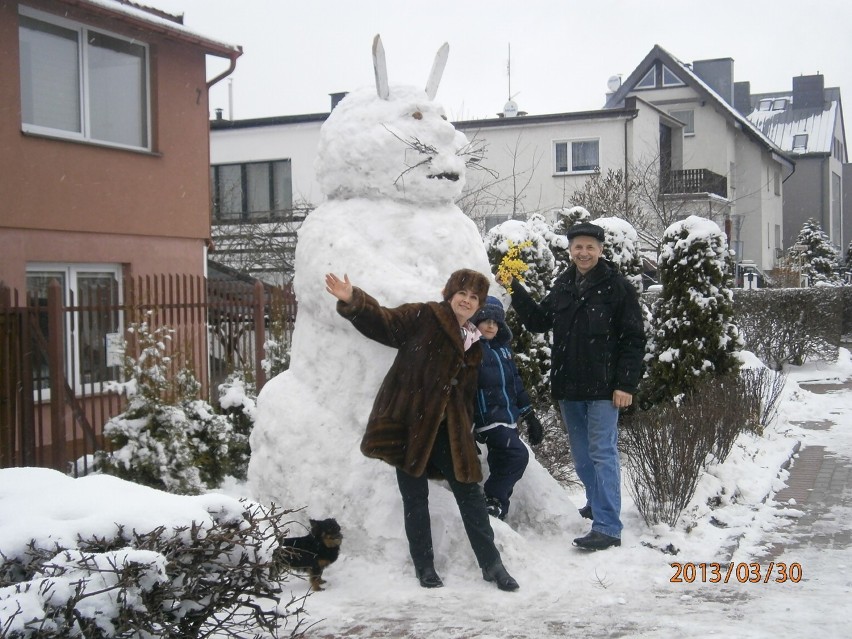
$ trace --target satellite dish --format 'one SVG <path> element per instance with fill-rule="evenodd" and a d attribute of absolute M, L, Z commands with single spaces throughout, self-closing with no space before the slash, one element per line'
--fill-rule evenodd
<path fill-rule="evenodd" d="M 617 91 L 621 86 L 621 77 L 618 75 L 612 75 L 607 81 L 607 87 L 609 91 L 613 93 Z"/>
<path fill-rule="evenodd" d="M 518 115 L 518 106 L 514 101 L 510 99 L 504 106 L 503 113 L 504 117 L 514 117 Z"/>

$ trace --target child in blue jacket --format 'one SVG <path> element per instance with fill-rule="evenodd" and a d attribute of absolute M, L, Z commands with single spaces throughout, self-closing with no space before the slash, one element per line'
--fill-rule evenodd
<path fill-rule="evenodd" d="M 472 320 L 482 335 L 481 341 L 483 356 L 479 371 L 479 377 L 474 416 L 476 439 L 487 446 L 490 474 L 484 485 L 489 514 L 502 520 L 506 517 L 514 486 L 522 476 L 529 461 L 529 451 L 519 437 L 518 424 L 523 419 L 527 424 L 529 441 L 533 445 L 539 444 L 543 436 L 542 425 L 532 411 L 528 394 L 524 387 L 514 360 L 510 344 L 512 333 L 505 321 L 505 312 L 499 299 L 489 296 Z"/>

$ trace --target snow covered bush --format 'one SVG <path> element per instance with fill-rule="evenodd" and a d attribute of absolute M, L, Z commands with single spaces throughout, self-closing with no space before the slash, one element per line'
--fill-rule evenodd
<path fill-rule="evenodd" d="M 287 636 L 297 636 L 302 624 L 304 597 L 282 600 L 281 583 L 286 580 L 286 569 L 276 557 L 280 539 L 287 535 L 288 511 L 241 501 L 239 509 L 210 510 L 208 520 L 177 527 L 161 526 L 143 533 L 117 522 L 109 534 L 75 536 L 73 545 L 33 539 L 20 555 L 2 555 L 0 566 L 0 639 L 48 639 L 72 637 L 103 639 L 110 637 L 144 638 L 149 637 L 194 638 L 216 636 L 244 637 L 259 636 L 279 637 L 291 622 L 295 622 Z"/>
<path fill-rule="evenodd" d="M 705 218 L 691 216 L 672 225 L 665 231 L 659 262 L 659 272 L 663 290 L 652 306 L 652 331 L 647 337 L 647 372 L 640 389 L 645 401 L 659 402 L 692 392 L 701 380 L 736 371 L 740 362 L 733 354 L 743 346 L 738 327 L 733 322 L 733 295 L 730 289 L 732 260 L 725 235 L 714 222 Z"/>
<path fill-rule="evenodd" d="M 642 517 L 649 527 L 662 522 L 674 527 L 684 509 L 692 499 L 699 479 L 710 462 L 722 463 L 728 456 L 737 438 L 744 432 L 759 434 L 775 419 L 780 397 L 786 380 L 783 374 L 759 366 L 701 380 L 690 395 L 676 402 L 665 402 L 653 405 L 649 410 L 635 412 L 622 416 L 620 433 L 622 449 L 626 452 L 628 487 Z"/>
<path fill-rule="evenodd" d="M 511 220 L 494 227 L 489 231 L 485 239 L 487 255 L 495 273 L 504 257 L 511 249 L 528 268 L 523 274 L 523 285 L 535 299 L 541 299 L 549 288 L 554 264 L 554 260 L 546 239 L 526 222 Z M 524 328 L 514 311 L 510 309 L 506 320 L 513 334 L 512 345 L 521 376 L 535 406 L 543 402 L 549 403 L 549 391 L 550 353 L 548 335 L 532 333 Z M 499 296 L 499 292 L 495 289 L 494 294 Z M 538 216 L 540 222 L 544 221 Z"/>
<path fill-rule="evenodd" d="M 746 349 L 754 354 L 767 366 L 775 370 L 782 370 L 785 364 L 801 365 L 809 360 L 836 361 L 843 332 L 843 296 L 846 288 L 818 287 L 804 288 L 750 290 L 738 290 L 734 296 L 734 310 L 737 324 L 742 332 Z"/>
<path fill-rule="evenodd" d="M 601 226 L 605 232 L 605 239 L 603 251 L 603 257 L 613 263 L 618 269 L 631 283 L 638 293 L 642 293 L 642 283 L 643 263 L 640 251 L 641 248 L 638 233 L 630 223 L 618 217 L 602 217 L 594 220 L 594 224 Z"/>
<path fill-rule="evenodd" d="M 832 285 L 839 285 L 843 279 L 838 275 L 839 261 L 839 254 L 817 221 L 813 218 L 809 218 L 805 223 L 799 233 L 793 247 L 788 250 L 788 255 L 793 262 L 801 262 L 802 271 L 808 278 L 811 285 L 827 284 Z M 806 248 L 799 249 L 797 246 Z"/>
<path fill-rule="evenodd" d="M 569 266 L 571 262 L 568 248 L 567 231 L 573 226 L 580 223 L 592 221 L 591 216 L 588 210 L 581 206 L 575 206 L 570 208 L 565 208 L 555 211 L 556 216 L 556 220 L 553 227 L 553 231 L 556 237 L 561 238 L 560 242 L 551 244 L 551 249 L 554 255 L 556 262 L 556 276 Z"/>
<path fill-rule="evenodd" d="M 100 471 L 145 485 L 175 493 L 194 494 L 219 485 L 223 479 L 234 471 L 234 451 L 240 460 L 248 436 L 235 431 L 233 424 L 227 417 L 217 414 L 209 403 L 199 398 L 200 385 L 189 367 L 179 366 L 180 354 L 173 353 L 170 347 L 172 330 L 166 327 L 152 328 L 146 321 L 129 326 L 128 332 L 134 340 L 136 356 L 125 342 L 124 382 L 113 384 L 111 390 L 126 394 L 130 403 L 123 413 L 110 419 L 104 427 L 104 436 L 111 445 L 111 452 L 99 451 L 95 466 Z"/>

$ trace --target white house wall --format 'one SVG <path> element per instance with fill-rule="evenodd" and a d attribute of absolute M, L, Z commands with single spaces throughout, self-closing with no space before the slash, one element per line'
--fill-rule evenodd
<path fill-rule="evenodd" d="M 264 126 L 211 130 L 210 145 L 211 165 L 290 159 L 294 202 L 302 202 L 316 206 L 325 200 L 315 176 L 314 164 L 322 121 L 306 122 Z"/>
<path fill-rule="evenodd" d="M 486 143 L 486 152 L 481 164 L 498 175 L 493 194 L 504 203 L 498 210 L 483 210 L 493 206 L 494 198 L 490 198 L 480 206 L 479 213 L 511 215 L 522 218 L 536 212 L 545 213 L 553 209 L 570 206 L 570 197 L 593 173 L 555 174 L 554 142 L 591 139 L 599 139 L 599 157 L 602 173 L 609 168 L 617 169 L 624 167 L 624 120 L 620 118 L 601 121 L 590 121 L 535 123 L 527 121 L 522 116 L 517 119 L 517 124 L 482 127 L 466 123 L 458 128 L 470 139 Z M 467 170 L 468 191 L 475 190 L 496 179 L 485 171 Z"/>

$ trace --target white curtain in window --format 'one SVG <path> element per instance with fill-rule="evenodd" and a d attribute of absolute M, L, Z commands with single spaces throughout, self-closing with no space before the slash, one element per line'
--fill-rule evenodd
<path fill-rule="evenodd" d="M 248 209 L 248 213 L 268 213 L 270 209 L 270 164 L 266 162 L 246 164 L 246 170 Z"/>
<path fill-rule="evenodd" d="M 273 162 L 273 208 L 277 211 L 287 211 L 291 210 L 293 206 L 292 185 L 291 164 L 290 160 Z"/>
<path fill-rule="evenodd" d="M 586 141 L 584 142 L 576 142 L 572 143 L 572 169 L 575 171 L 581 171 L 594 170 L 599 166 L 598 153 L 598 145 L 597 141 Z"/>
<path fill-rule="evenodd" d="M 142 46 L 90 31 L 88 37 L 87 60 L 91 138 L 132 146 L 143 147 L 148 146 L 145 50 Z"/>
<path fill-rule="evenodd" d="M 555 146 L 555 170 L 557 173 L 562 172 L 568 172 L 567 143 L 557 143 Z"/>
<path fill-rule="evenodd" d="M 79 32 L 38 21 L 25 16 L 20 16 L 20 78 L 23 123 L 77 133 L 82 132 L 80 107 Z"/>

